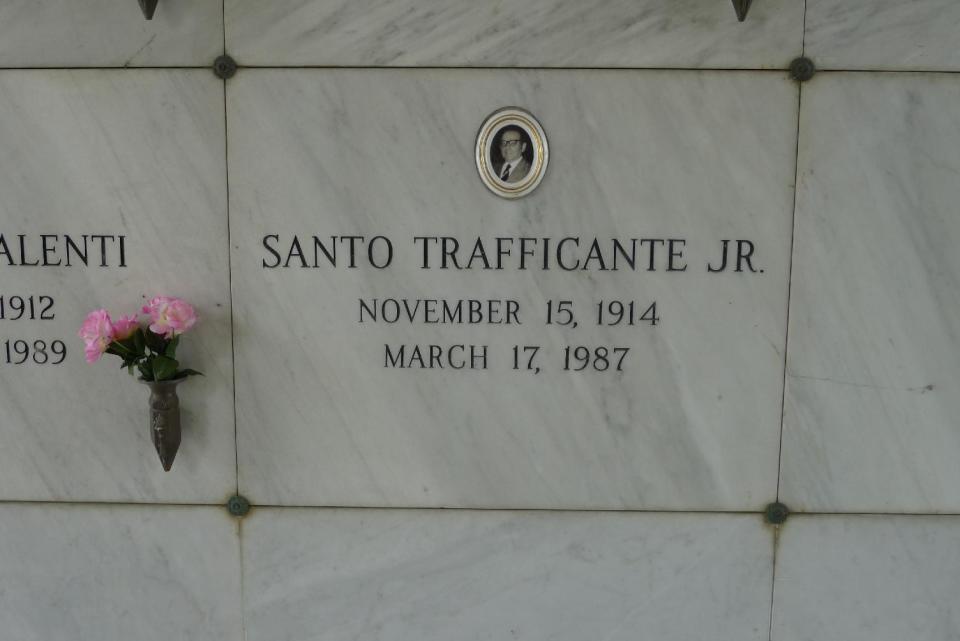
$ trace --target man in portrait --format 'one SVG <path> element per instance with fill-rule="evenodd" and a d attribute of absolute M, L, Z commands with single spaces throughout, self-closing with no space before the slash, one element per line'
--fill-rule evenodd
<path fill-rule="evenodd" d="M 531 165 L 526 155 L 529 147 L 529 137 L 521 128 L 510 125 L 501 130 L 498 135 L 499 139 L 498 144 L 499 154 L 502 160 L 497 161 L 494 152 L 493 170 L 502 181 L 508 183 L 514 183 L 522 181 L 530 171 Z"/>

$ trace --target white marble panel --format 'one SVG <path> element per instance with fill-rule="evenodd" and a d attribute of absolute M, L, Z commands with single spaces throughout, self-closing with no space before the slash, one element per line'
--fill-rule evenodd
<path fill-rule="evenodd" d="M 805 51 L 821 69 L 906 70 L 960 70 L 960 49 L 957 45 L 960 34 L 960 3 L 952 0 L 807 0 Z"/>
<path fill-rule="evenodd" d="M 152 66 L 208 66 L 223 50 L 222 0 L 160 0 L 152 20 L 146 21 L 137 0 L 4 0 L 0 5 L 0 67 L 129 67 Z"/>
<path fill-rule="evenodd" d="M 438 641 L 494 639 L 627 641 L 641 637 L 666 641 L 708 638 L 718 641 L 766 640 L 768 635 L 773 543 L 771 533 L 756 516 L 653 514 L 471 511 L 266 509 L 255 512 L 243 525 L 245 623 L 248 641 L 313 641 L 359 639 Z"/>
<path fill-rule="evenodd" d="M 236 485 L 233 410 L 223 105 L 222 83 L 206 70 L 18 71 L 0 71 L 0 230 L 7 250 L 0 254 L 0 295 L 5 296 L 6 310 L 0 326 L 0 499 L 206 502 L 224 500 Z M 88 366 L 77 331 L 88 311 L 104 306 L 116 316 L 137 312 L 145 297 L 162 294 L 183 297 L 195 305 L 201 318 L 196 330 L 184 337 L 177 358 L 205 374 L 180 386 L 184 439 L 172 472 L 164 473 L 149 438 L 148 389 L 119 369 L 116 356 Z M 22 365 L 7 362 L 7 341 L 62 340 L 68 352 L 62 364 L 32 356 Z M 82 245 L 82 235 L 108 235 L 110 240 L 89 241 L 86 266 L 71 252 L 68 268 L 66 235 Z M 15 318 L 10 296 L 35 297 L 35 319 Z M 54 300 L 44 320 L 40 295 Z M 26 255 L 21 257 L 19 236 L 23 236 Z M 51 251 L 43 255 L 43 234 Z M 122 260 L 120 235 L 125 238 Z"/>
<path fill-rule="evenodd" d="M 775 495 L 795 149 L 797 89 L 779 74 L 603 71 L 247 70 L 228 85 L 230 174 L 241 487 L 254 502 L 282 505 L 612 508 L 627 507 L 757 509 Z M 637 271 L 518 270 L 515 253 L 503 270 L 422 268 L 416 235 L 456 236 L 466 245 L 492 237 L 685 238 L 687 272 L 666 272 L 663 254 L 651 273 L 644 257 Z M 505 201 L 489 193 L 477 176 L 473 153 L 476 129 L 490 112 L 504 105 L 522 105 L 540 117 L 550 139 L 550 166 L 539 190 L 522 201 Z M 359 299 L 514 299 L 520 304 L 520 325 L 359 322 Z M 321 258 L 317 268 L 264 268 L 276 260 L 263 244 L 269 234 L 286 259 L 294 234 L 302 238 L 313 263 L 312 236 L 383 235 L 395 242 L 394 263 L 382 271 L 366 265 L 333 268 Z M 386 345 L 489 345 L 487 369 L 402 369 L 384 367 Z M 632 350 L 622 372 L 562 371 L 564 345 L 625 346 Z M 658 301 L 659 326 L 598 327 L 594 316 L 598 300 Z M 724 238 L 754 241 L 757 273 L 706 273 Z M 547 300 L 573 300 L 579 327 L 545 326 Z M 512 345 L 540 345 L 539 375 L 511 368 Z"/>
<path fill-rule="evenodd" d="M 0 628 L 4 639 L 20 641 L 157 641 L 173 639 L 180 641 L 239 641 L 241 637 L 240 555 L 237 525 L 221 508 L 175 507 L 109 507 L 50 505 L 0 505 Z"/>
<path fill-rule="evenodd" d="M 412 0 L 225 0 L 227 48 L 242 64 L 252 65 L 582 67 L 785 68 L 801 50 L 804 3 L 793 0 L 767 0 L 755 2 L 745 23 L 739 23 L 730 0 L 612 0 L 599 3 L 552 0 L 510 0 L 495 3 L 464 0 L 425 3 Z"/>
<path fill-rule="evenodd" d="M 845 641 L 944 641 L 957 639 L 960 626 L 960 521 L 957 517 L 902 516 L 794 516 L 781 532 L 778 547 L 773 616 L 772 641 L 805 641 L 817 639 L 841 639 Z"/>
<path fill-rule="evenodd" d="M 960 218 L 957 214 L 960 181 L 960 78 L 950 75 L 827 74 L 804 86 L 788 361 L 781 496 L 792 508 L 805 510 L 938 512 L 960 510 L 960 428 L 960 252 Z"/>

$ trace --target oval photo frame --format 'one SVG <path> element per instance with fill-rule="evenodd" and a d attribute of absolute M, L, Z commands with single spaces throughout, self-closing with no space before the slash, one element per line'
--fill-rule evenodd
<path fill-rule="evenodd" d="M 549 156 L 548 144 L 544 130 L 535 117 L 527 111 L 516 107 L 508 107 L 496 111 L 486 118 L 478 133 L 476 145 L 476 163 L 482 182 L 495 194 L 506 199 L 516 199 L 527 195 L 538 187 L 544 176 Z"/>

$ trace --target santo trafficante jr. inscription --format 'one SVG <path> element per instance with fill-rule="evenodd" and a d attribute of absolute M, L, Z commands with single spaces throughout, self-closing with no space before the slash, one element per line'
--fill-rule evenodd
<path fill-rule="evenodd" d="M 711 257 L 689 258 L 686 238 L 501 237 L 461 239 L 451 236 L 412 236 L 405 247 L 414 252 L 419 270 L 554 270 L 570 272 L 686 272 L 692 268 L 716 274 L 722 272 L 763 273 L 754 263 L 756 248 L 752 241 L 744 239 L 722 239 Z M 576 329 L 583 322 L 599 327 L 656 326 L 661 322 L 657 301 L 628 298 L 604 298 L 586 302 L 560 298 L 547 300 L 542 309 L 524 309 L 520 301 L 512 298 L 493 299 L 457 298 L 413 298 L 399 294 L 394 297 L 359 297 L 354 314 L 359 324 L 467 325 L 521 325 L 538 322 L 546 326 Z M 498 361 L 487 344 L 386 344 L 383 349 L 383 367 L 402 369 L 489 369 L 498 362 L 505 367 L 541 373 L 541 363 L 552 358 L 554 366 L 566 371 L 623 372 L 631 349 L 628 345 L 564 345 L 558 354 L 544 356 L 539 345 L 513 345 Z M 398 244 L 385 235 L 312 236 L 270 234 L 263 236 L 261 266 L 265 269 L 389 269 L 393 264 Z"/>

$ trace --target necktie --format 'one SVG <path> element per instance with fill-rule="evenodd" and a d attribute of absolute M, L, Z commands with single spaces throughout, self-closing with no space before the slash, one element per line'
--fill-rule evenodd
<path fill-rule="evenodd" d="M 501 176 L 500 175 L 501 180 L 505 181 L 508 179 L 510 172 L 510 166 L 509 164 L 505 166 Z"/>

